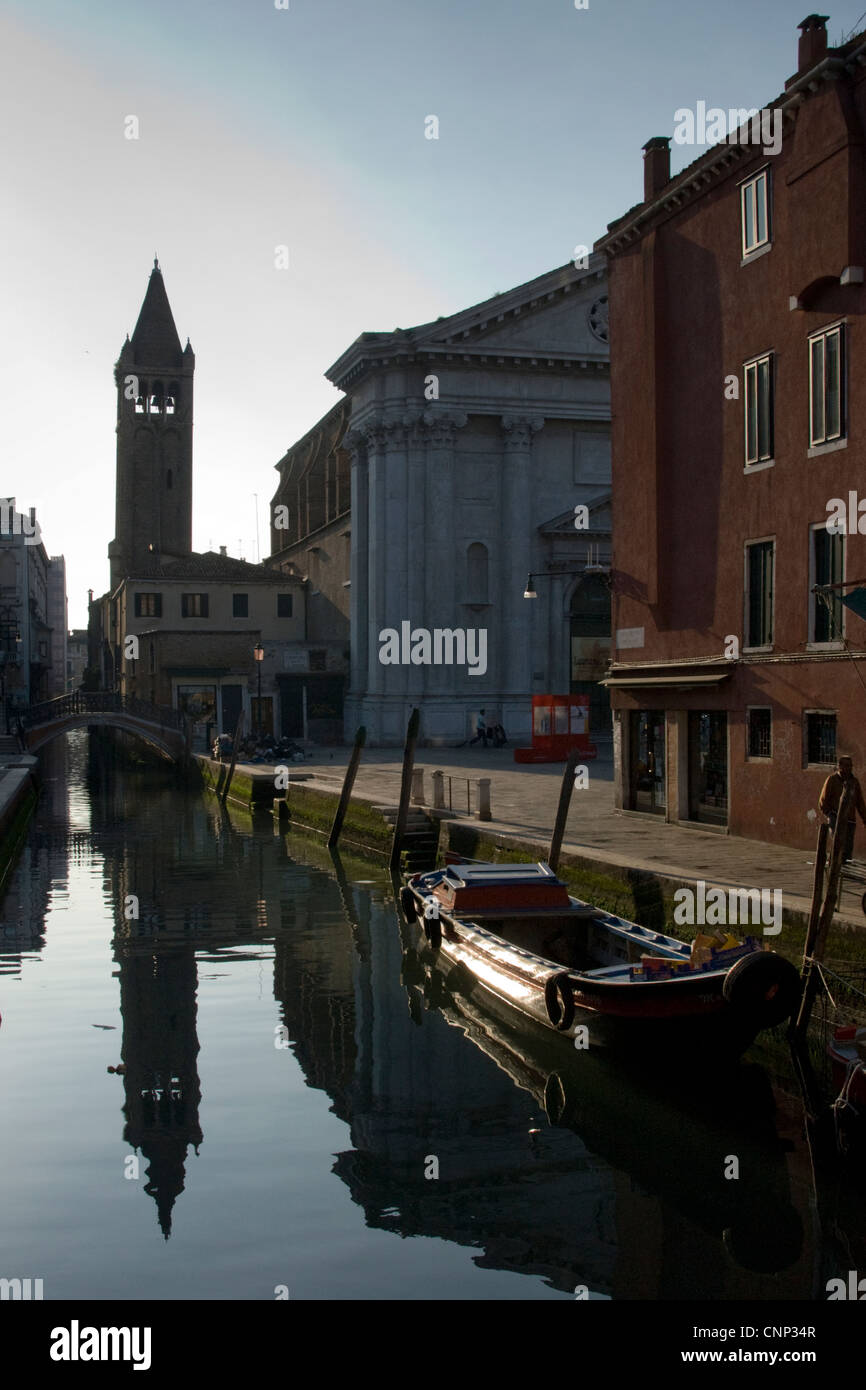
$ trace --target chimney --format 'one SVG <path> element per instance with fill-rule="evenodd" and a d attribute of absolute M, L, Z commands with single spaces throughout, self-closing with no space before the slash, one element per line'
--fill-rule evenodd
<path fill-rule="evenodd" d="M 35 530 L 36 522 L 36 508 L 32 505 L 29 509 L 29 518 L 31 527 Z"/>
<path fill-rule="evenodd" d="M 644 147 L 644 202 L 651 202 L 670 181 L 670 137 L 652 137 Z"/>
<path fill-rule="evenodd" d="M 798 75 L 807 71 L 814 67 L 827 55 L 827 38 L 826 23 L 829 16 L 811 14 L 798 25 L 801 32 L 798 48 Z"/>
<path fill-rule="evenodd" d="M 227 555 L 227 549 L 226 545 L 220 545 L 219 550 L 219 554 L 224 557 L 228 556 Z"/>

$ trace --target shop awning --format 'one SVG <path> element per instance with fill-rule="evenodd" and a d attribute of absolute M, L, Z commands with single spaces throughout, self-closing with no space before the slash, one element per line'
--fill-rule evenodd
<path fill-rule="evenodd" d="M 612 674 L 599 683 L 610 689 L 621 689 L 655 687 L 674 687 L 682 689 L 697 687 L 717 686 L 730 677 L 735 662 L 723 668 L 718 667 L 709 671 L 699 668 L 692 672 L 682 670 L 676 673 L 668 671 L 661 672 L 656 668 L 644 672 L 631 670 L 628 674 Z"/>

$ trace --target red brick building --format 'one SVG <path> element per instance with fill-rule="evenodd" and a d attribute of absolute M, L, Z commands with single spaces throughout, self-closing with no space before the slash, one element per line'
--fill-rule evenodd
<path fill-rule="evenodd" d="M 798 70 L 764 112 L 764 126 L 750 119 L 671 180 L 669 138 L 654 138 L 645 148 L 644 201 L 610 226 L 596 247 L 608 255 L 612 405 L 614 654 L 608 680 L 614 710 L 617 804 L 626 809 L 804 848 L 814 845 L 819 788 L 839 753 L 848 752 L 866 777 L 866 622 L 839 603 L 842 584 L 866 577 L 866 535 L 827 530 L 831 499 L 866 494 L 866 289 L 866 33 L 828 49 L 825 17 L 812 15 L 800 27 Z M 812 591 L 817 584 L 837 584 L 826 602 Z M 675 113 L 680 132 L 689 130 L 682 111 Z"/>

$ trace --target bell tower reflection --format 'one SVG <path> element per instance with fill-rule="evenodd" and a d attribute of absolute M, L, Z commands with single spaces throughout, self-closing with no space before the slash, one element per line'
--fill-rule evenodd
<path fill-rule="evenodd" d="M 145 1191 L 156 1203 L 159 1224 L 166 1240 L 170 1237 L 173 1205 L 184 1188 L 185 1164 L 189 1147 L 197 1152 L 203 1138 L 198 1118 L 201 1094 L 197 1063 L 199 1045 L 196 1029 L 197 968 L 192 944 L 162 944 L 152 934 L 145 938 L 115 938 L 116 957 L 119 967 L 121 1008 L 123 1028 L 124 1138 L 147 1161 Z"/>

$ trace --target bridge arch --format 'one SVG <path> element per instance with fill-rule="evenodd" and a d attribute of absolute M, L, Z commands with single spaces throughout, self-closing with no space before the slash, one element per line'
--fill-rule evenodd
<path fill-rule="evenodd" d="M 109 692 L 76 692 L 71 695 L 31 707 L 21 713 L 22 739 L 27 752 L 34 753 L 58 736 L 75 729 L 97 726 L 117 728 L 142 740 L 169 762 L 181 762 L 189 752 L 188 730 L 180 711 L 151 705 L 146 702 Z"/>

